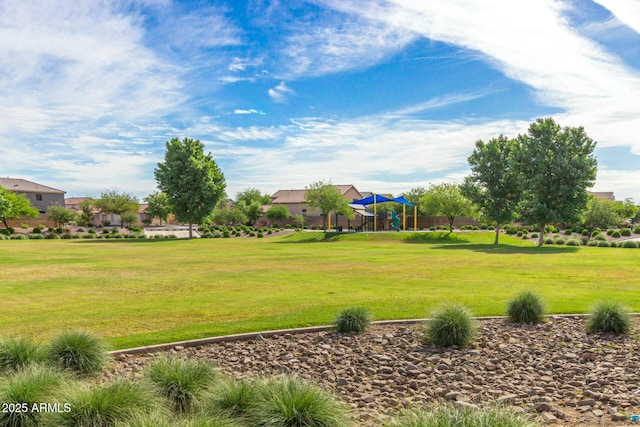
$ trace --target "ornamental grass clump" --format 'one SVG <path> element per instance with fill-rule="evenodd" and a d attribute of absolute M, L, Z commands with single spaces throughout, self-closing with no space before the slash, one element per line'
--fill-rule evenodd
<path fill-rule="evenodd" d="M 215 372 L 212 365 L 204 362 L 192 359 L 184 360 L 166 357 L 159 357 L 150 363 L 145 372 L 145 376 L 158 388 L 161 395 L 167 399 L 175 410 L 182 413 L 191 411 L 213 385 L 215 378 Z"/>
<path fill-rule="evenodd" d="M 258 390 L 259 396 L 251 410 L 249 425 L 257 427 L 346 427 L 351 425 L 346 407 L 333 396 L 317 386 L 295 376 L 284 376 L 268 380 L 259 386 Z"/>
<path fill-rule="evenodd" d="M 337 332 L 342 333 L 361 333 L 365 331 L 371 326 L 372 316 L 368 309 L 361 307 L 352 307 L 350 308 L 346 308 L 339 312 L 334 320 L 334 324 Z"/>
<path fill-rule="evenodd" d="M 601 301 L 593 308 L 587 321 L 586 327 L 589 332 L 599 332 L 619 334 L 626 334 L 630 331 L 632 322 L 631 318 L 621 303 L 612 301 Z"/>
<path fill-rule="evenodd" d="M 258 385 L 254 382 L 245 379 L 239 380 L 232 377 L 227 377 L 217 382 L 205 404 L 209 411 L 214 413 L 223 414 L 229 417 L 245 419 L 247 418 L 252 407 L 258 398 Z"/>
<path fill-rule="evenodd" d="M 453 426 L 468 427 L 486 427 L 490 426 L 511 427 L 532 427 L 537 425 L 528 418 L 526 414 L 516 412 L 515 409 L 499 407 L 483 407 L 479 408 L 471 406 L 465 406 L 455 407 L 451 405 L 443 405 L 428 409 L 416 409 L 407 411 L 396 416 L 384 424 L 385 427 L 449 427 Z"/>
<path fill-rule="evenodd" d="M 431 319 L 426 322 L 426 327 L 423 336 L 423 341 L 440 347 L 457 346 L 463 347 L 471 344 L 475 338 L 476 332 L 476 328 L 475 323 L 469 310 L 461 304 L 446 304 L 436 311 Z"/>
<path fill-rule="evenodd" d="M 7 337 L 0 344 L 0 372 L 14 371 L 35 363 L 44 361 L 45 356 L 45 352 L 44 348 L 29 339 L 20 337 Z"/>
<path fill-rule="evenodd" d="M 68 370 L 82 376 L 96 374 L 101 371 L 108 360 L 105 343 L 86 331 L 66 331 L 51 340 L 48 351 L 48 360 L 55 366 L 63 370 Z"/>
<path fill-rule="evenodd" d="M 516 323 L 540 323 L 544 321 L 544 316 L 545 310 L 543 301 L 538 294 L 530 290 L 526 290 L 516 296 L 508 302 L 507 313 L 509 320 Z"/>

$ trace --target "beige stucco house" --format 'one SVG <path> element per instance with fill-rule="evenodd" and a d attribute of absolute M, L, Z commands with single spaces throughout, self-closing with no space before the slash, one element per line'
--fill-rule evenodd
<path fill-rule="evenodd" d="M 47 214 L 49 206 L 55 205 L 64 206 L 65 204 L 64 191 L 23 179 L 6 177 L 8 178 L 0 178 L 0 186 L 9 191 L 20 194 L 24 194 L 33 206 L 38 209 L 41 214 Z"/>

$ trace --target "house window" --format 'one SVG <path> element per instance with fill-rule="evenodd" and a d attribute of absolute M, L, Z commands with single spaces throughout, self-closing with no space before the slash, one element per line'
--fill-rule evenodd
<path fill-rule="evenodd" d="M 43 194 L 36 193 L 36 195 L 35 196 L 37 201 L 41 201 L 43 200 L 42 195 Z"/>

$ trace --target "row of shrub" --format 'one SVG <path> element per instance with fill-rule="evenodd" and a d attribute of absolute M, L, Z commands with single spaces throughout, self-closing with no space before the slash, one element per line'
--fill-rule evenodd
<path fill-rule="evenodd" d="M 208 362 L 192 359 L 181 360 L 176 357 L 160 356 L 149 360 L 139 378 L 89 382 L 87 375 L 98 374 L 104 366 L 107 355 L 101 342 L 85 332 L 70 332 L 53 339 L 49 346 L 41 347 L 28 340 L 11 338 L 0 342 L 3 379 L 0 385 L 0 401 L 8 403 L 7 411 L 0 412 L 0 426 L 141 426 L 294 427 L 347 427 L 353 424 L 349 408 L 332 394 L 318 386 L 295 375 L 286 375 L 268 378 L 237 378 L 223 374 Z M 498 425 L 510 427 L 532 425 L 526 416 L 505 408 L 455 408 L 449 404 L 427 409 L 416 409 L 403 412 L 387 420 L 384 425 L 388 427 L 459 425 L 472 426 Z"/>
<path fill-rule="evenodd" d="M 56 240 L 61 239 L 148 239 L 175 239 L 178 237 L 174 234 L 166 235 L 159 235 L 149 236 L 142 234 L 133 233 L 127 234 L 108 234 L 104 235 L 96 234 L 59 234 L 55 233 L 39 234 L 35 234 L 17 234 L 10 236 L 0 235 L 0 240 L 33 240 L 52 239 Z"/>
<path fill-rule="evenodd" d="M 423 342 L 443 347 L 454 346 L 464 347 L 472 343 L 476 335 L 476 325 L 469 310 L 461 304 L 443 304 L 424 325 Z M 618 334 L 627 334 L 630 330 L 632 322 L 629 314 L 620 303 L 607 301 L 596 303 L 586 322 L 586 327 L 589 332 L 606 332 Z M 541 299 L 535 292 L 528 290 L 517 295 L 508 302 L 506 311 L 508 320 L 515 323 L 539 323 L 544 321 L 545 311 L 545 305 Z M 346 308 L 339 313 L 334 321 L 336 331 L 344 333 L 362 333 L 370 326 L 372 317 L 370 312 L 363 307 Z"/>

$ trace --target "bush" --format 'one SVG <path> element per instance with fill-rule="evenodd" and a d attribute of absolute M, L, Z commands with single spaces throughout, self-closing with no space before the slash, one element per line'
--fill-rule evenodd
<path fill-rule="evenodd" d="M 439 346 L 465 346 L 471 343 L 475 337 L 475 324 L 468 309 L 460 304 L 446 304 L 436 311 L 431 319 L 427 321 L 425 330 L 423 336 L 423 341 Z"/>
<path fill-rule="evenodd" d="M 611 241 L 613 242 L 609 242 L 610 247 L 620 247 L 619 243 L 615 241 Z"/>
<path fill-rule="evenodd" d="M 342 333 L 361 333 L 367 330 L 371 324 L 372 316 L 368 309 L 361 307 L 352 307 L 350 308 L 346 308 L 339 312 L 334 320 L 334 324 L 337 332 Z"/>
<path fill-rule="evenodd" d="M 55 402 L 55 394 L 58 388 L 66 383 L 66 379 L 62 373 L 51 367 L 43 365 L 32 365 L 5 378 L 0 387 L 0 401 L 4 403 L 19 405 L 21 409 L 25 407 L 29 410 L 0 410 L 0 426 L 35 426 L 42 425 L 43 413 L 31 410 L 33 406 L 48 402 Z"/>
<path fill-rule="evenodd" d="M 30 238 L 25 235 L 21 234 L 16 234 L 11 236 L 11 240 L 27 240 Z"/>
<path fill-rule="evenodd" d="M 610 247 L 610 245 L 608 241 L 598 241 L 598 242 L 597 246 L 600 247 Z"/>
<path fill-rule="evenodd" d="M 51 363 L 61 369 L 72 371 L 79 375 L 87 375 L 99 373 L 108 359 L 105 344 L 100 340 L 87 332 L 81 331 L 66 331 L 51 340 L 48 353 L 48 357 Z"/>
<path fill-rule="evenodd" d="M 223 238 L 230 238 L 230 232 L 227 230 L 226 229 L 223 233 Z"/>
<path fill-rule="evenodd" d="M 571 236 L 573 232 L 572 231 L 569 227 L 568 229 L 566 229 L 564 230 L 564 234 L 568 236 Z"/>
<path fill-rule="evenodd" d="M 213 367 L 209 364 L 198 360 L 190 359 L 184 361 L 174 358 L 160 357 L 151 362 L 145 371 L 145 376 L 154 384 L 158 387 L 161 395 L 165 397 L 176 411 L 184 413 L 190 411 L 194 406 L 211 387 L 215 379 Z"/>
<path fill-rule="evenodd" d="M 555 240 L 551 237 L 547 237 L 545 238 L 544 239 L 544 244 L 548 244 L 548 245 L 556 243 L 555 242 Z"/>
<path fill-rule="evenodd" d="M 88 388 L 77 387 L 68 392 L 64 400 L 73 409 L 67 413 L 63 411 L 56 413 L 52 424 L 62 427 L 71 426 L 109 427 L 126 421 L 131 417 L 140 412 L 149 412 L 154 408 L 158 407 L 158 400 L 151 390 L 143 385 L 123 380 L 118 380 L 111 383 L 98 385 Z"/>
<path fill-rule="evenodd" d="M 93 229 L 89 229 L 87 232 L 90 234 L 96 234 L 96 231 Z"/>
<path fill-rule="evenodd" d="M 565 240 L 557 237 L 553 239 L 554 243 L 554 244 L 559 245 L 563 245 L 565 244 Z"/>
<path fill-rule="evenodd" d="M 446 427 L 451 426 L 472 427 L 498 426 L 503 427 L 529 427 L 534 425 L 525 413 L 517 413 L 514 409 L 506 407 L 494 407 L 476 408 L 472 406 L 465 406 L 455 407 L 451 405 L 442 405 L 427 410 L 423 409 L 416 409 L 404 412 L 392 418 L 383 425 L 386 427 Z"/>
<path fill-rule="evenodd" d="M 232 377 L 227 377 L 217 383 L 212 393 L 210 398 L 206 403 L 213 413 L 221 413 L 227 416 L 237 418 L 244 418 L 248 416 L 252 407 L 258 398 L 258 390 L 257 385 L 245 379 L 239 380 Z"/>
<path fill-rule="evenodd" d="M 589 332 L 609 332 L 617 334 L 626 334 L 630 331 L 631 325 L 631 318 L 624 308 L 620 303 L 611 301 L 601 301 L 593 308 L 587 321 L 586 327 Z"/>
<path fill-rule="evenodd" d="M 587 246 L 596 247 L 598 246 L 598 241 L 594 240 L 590 240 L 589 242 L 588 240 Z"/>
<path fill-rule="evenodd" d="M 257 234 L 257 238 L 264 238 L 263 232 L 261 231 L 260 230 Z"/>
<path fill-rule="evenodd" d="M 34 227 L 32 231 L 32 233 L 37 234 L 41 234 L 42 232 L 42 228 L 38 227 Z"/>
<path fill-rule="evenodd" d="M 507 313 L 510 321 L 518 323 L 539 323 L 543 321 L 545 309 L 541 298 L 534 292 L 530 290 L 526 290 L 516 296 L 508 302 Z"/>
<path fill-rule="evenodd" d="M 251 408 L 250 417 L 251 421 L 250 425 L 256 427 L 296 427 L 301 426 L 326 427 L 343 427 L 351 425 L 347 413 L 346 407 L 331 395 L 318 387 L 307 382 L 295 376 L 285 376 L 274 379 L 268 380 L 258 388 L 259 397 Z"/>
<path fill-rule="evenodd" d="M 6 235 L 0 233 L 0 240 L 7 240 L 7 236 L 4 236 Z"/>
<path fill-rule="evenodd" d="M 29 339 L 25 338 L 7 337 L 0 344 L 0 371 L 4 372 L 9 371 L 18 370 L 35 363 L 42 362 L 45 358 L 45 354 L 43 348 Z"/>
<path fill-rule="evenodd" d="M 639 248 L 638 243 L 639 242 L 626 240 L 627 241 L 622 242 L 620 246 L 620 247 L 627 248 Z"/>
<path fill-rule="evenodd" d="M 566 241 L 565 245 L 568 246 L 581 246 L 582 244 L 580 240 L 576 239 L 570 239 Z"/>
<path fill-rule="evenodd" d="M 495 226 L 491 225 L 490 224 L 487 228 L 487 230 L 491 231 L 495 231 Z"/>
<path fill-rule="evenodd" d="M 640 234 L 640 226 L 636 226 L 633 231 L 634 234 Z"/>
<path fill-rule="evenodd" d="M 42 234 L 38 233 L 32 233 L 27 236 L 27 238 L 33 240 L 40 240 L 45 238 L 46 237 Z"/>
<path fill-rule="evenodd" d="M 628 228 L 622 228 L 620 231 L 621 236 L 629 237 L 632 234 L 630 229 Z"/>
<path fill-rule="evenodd" d="M 622 237 L 621 236 L 621 235 L 620 231 L 616 230 L 613 230 L 611 234 L 611 237 L 616 238 Z"/>
<path fill-rule="evenodd" d="M 607 241 L 607 237 L 603 234 L 595 234 L 597 235 L 593 236 L 593 239 L 599 241 Z"/>
<path fill-rule="evenodd" d="M 535 233 L 532 233 L 530 237 L 533 238 L 538 238 L 539 236 L 539 234 L 534 232 Z"/>

